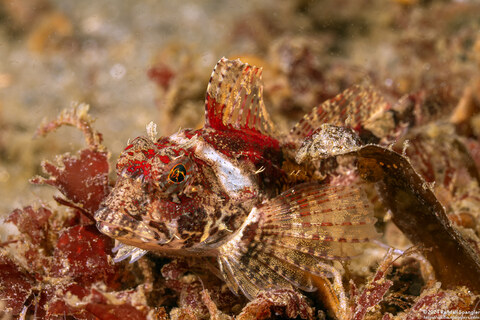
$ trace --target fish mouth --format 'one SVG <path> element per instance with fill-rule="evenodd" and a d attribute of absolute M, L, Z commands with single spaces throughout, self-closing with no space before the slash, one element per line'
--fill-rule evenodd
<path fill-rule="evenodd" d="M 172 236 L 151 226 L 142 220 L 134 217 L 123 210 L 113 210 L 107 206 L 104 206 L 97 210 L 94 216 L 97 228 L 100 232 L 110 237 L 118 240 L 126 244 L 149 250 L 153 250 L 158 249 L 158 247 L 171 241 Z"/>

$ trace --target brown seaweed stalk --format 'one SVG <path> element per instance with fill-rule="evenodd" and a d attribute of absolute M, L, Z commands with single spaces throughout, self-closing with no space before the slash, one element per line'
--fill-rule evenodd
<path fill-rule="evenodd" d="M 452 289 L 458 286 L 466 286 L 475 292 L 480 292 L 480 260 L 474 251 L 457 231 L 453 228 L 446 215 L 444 207 L 440 203 L 431 189 L 415 171 L 408 160 L 400 154 L 382 147 L 373 145 L 368 145 L 354 152 L 358 156 L 362 177 L 368 180 L 374 180 L 378 182 L 378 189 L 384 202 L 393 213 L 392 220 L 413 243 L 431 249 L 424 252 L 434 269 L 437 277 L 444 288 Z"/>
<path fill-rule="evenodd" d="M 414 244 L 427 249 L 424 254 L 433 266 L 437 279 L 442 282 L 444 288 L 452 289 L 461 286 L 466 286 L 476 292 L 480 292 L 480 260 L 474 251 L 462 236 L 453 228 L 448 219 L 444 208 L 438 200 L 428 184 L 413 168 L 408 159 L 396 152 L 377 145 L 370 145 L 360 146 L 356 143 L 348 143 L 348 141 L 356 141 L 354 132 L 348 128 L 329 125 L 324 125 L 306 140 L 297 154 L 297 161 L 301 162 L 309 158 L 326 158 L 325 150 L 330 149 L 329 156 L 355 155 L 358 160 L 358 167 L 361 177 L 368 181 L 377 183 L 379 193 L 385 205 L 390 209 L 393 214 L 392 220 L 400 229 Z M 344 141 L 340 147 L 338 141 Z M 344 138 L 338 139 L 339 134 Z"/>

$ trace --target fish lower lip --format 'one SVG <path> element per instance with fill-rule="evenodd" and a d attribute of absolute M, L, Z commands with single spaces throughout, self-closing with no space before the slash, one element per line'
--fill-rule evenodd
<path fill-rule="evenodd" d="M 105 221 L 108 214 L 109 208 L 107 207 L 101 207 L 95 212 L 94 217 L 94 218 L 97 222 L 97 226 L 98 228 L 98 223 Z"/>
<path fill-rule="evenodd" d="M 114 223 L 111 209 L 108 207 L 102 207 L 96 211 L 94 215 L 94 219 L 96 220 L 96 226 L 99 231 L 104 234 L 112 238 L 116 238 L 120 236 L 124 235 L 128 232 L 122 228 L 116 223 Z"/>
<path fill-rule="evenodd" d="M 173 236 L 168 232 L 163 232 L 141 221 L 136 219 L 127 213 L 113 210 L 106 206 L 97 210 L 94 216 L 96 222 L 96 226 L 99 231 L 109 237 L 114 238 L 130 245 L 136 246 L 148 249 L 150 250 L 162 245 L 167 244 L 173 240 Z"/>
<path fill-rule="evenodd" d="M 99 231 L 104 234 L 110 237 L 113 237 L 117 236 L 119 230 L 118 227 L 103 221 L 97 221 L 96 226 Z"/>

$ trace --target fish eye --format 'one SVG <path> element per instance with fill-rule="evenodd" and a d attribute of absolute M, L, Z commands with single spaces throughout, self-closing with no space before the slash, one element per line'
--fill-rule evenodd
<path fill-rule="evenodd" d="M 185 179 L 187 174 L 187 171 L 185 167 L 182 163 L 180 163 L 176 165 L 170 170 L 170 172 L 168 176 L 169 181 L 170 181 L 176 184 L 182 183 Z"/>
<path fill-rule="evenodd" d="M 176 162 L 170 163 L 167 167 L 163 169 L 164 171 L 152 181 L 154 183 L 161 193 L 167 194 L 182 193 L 187 184 L 191 183 L 192 177 L 192 173 L 195 172 L 194 165 L 193 161 L 187 157 L 184 157 L 180 159 L 176 159 Z"/>

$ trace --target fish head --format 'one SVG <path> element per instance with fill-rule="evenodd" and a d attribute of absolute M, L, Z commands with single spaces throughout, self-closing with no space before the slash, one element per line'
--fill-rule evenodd
<path fill-rule="evenodd" d="M 103 233 L 124 243 L 147 250 L 171 250 L 180 249 L 188 243 L 196 232 L 204 228 L 207 219 L 203 205 L 206 196 L 204 192 L 198 192 L 203 182 L 198 177 L 198 169 L 192 155 L 195 149 L 194 139 L 189 143 L 180 144 L 167 137 L 154 141 L 147 137 L 138 137 L 122 152 L 117 162 L 116 169 L 118 177 L 116 183 L 108 197 L 104 200 L 100 208 L 95 214 L 98 229 Z"/>
<path fill-rule="evenodd" d="M 249 163 L 242 163 L 219 152 L 206 142 L 199 133 L 185 130 L 174 135 L 154 141 L 146 137 L 138 137 L 123 151 L 118 160 L 116 169 L 118 178 L 115 185 L 95 215 L 98 229 L 103 233 L 125 244 L 146 250 L 159 251 L 176 254 L 186 254 L 185 250 L 197 253 L 211 250 L 225 238 L 239 227 L 257 199 L 258 191 L 253 165 Z"/>

